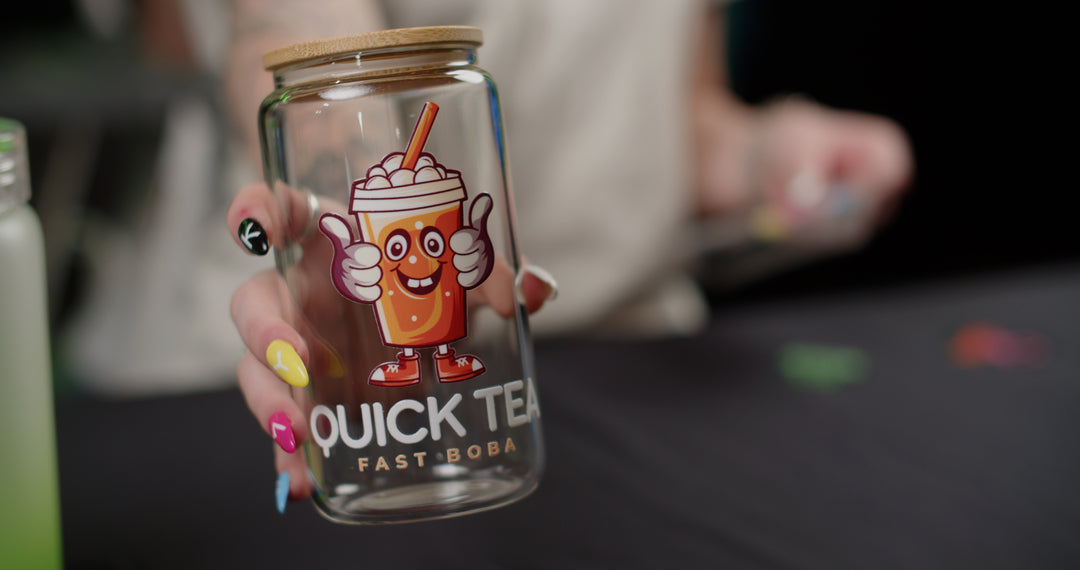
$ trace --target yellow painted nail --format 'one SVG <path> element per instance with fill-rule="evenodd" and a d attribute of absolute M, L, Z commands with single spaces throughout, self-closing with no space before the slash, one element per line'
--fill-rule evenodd
<path fill-rule="evenodd" d="M 303 387 L 307 385 L 309 380 L 307 371 L 302 361 L 292 345 L 285 341 L 279 339 L 271 342 L 266 350 L 266 360 L 278 376 L 291 385 L 298 387 Z"/>

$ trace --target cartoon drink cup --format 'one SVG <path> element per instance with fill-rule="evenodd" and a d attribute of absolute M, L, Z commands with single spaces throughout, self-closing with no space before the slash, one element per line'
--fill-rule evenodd
<path fill-rule="evenodd" d="M 433 347 L 437 376 L 441 382 L 455 382 L 475 377 L 484 372 L 484 364 L 473 355 L 456 355 L 448 344 L 466 337 L 466 289 L 478 286 L 490 273 L 493 261 L 485 223 L 491 209 L 491 197 L 481 193 L 473 202 L 468 225 L 463 225 L 462 206 L 467 196 L 460 172 L 444 168 L 432 155 L 420 153 L 439 107 L 429 101 L 424 107 L 405 153 L 392 153 L 367 171 L 367 176 L 353 183 L 349 212 L 355 215 L 361 235 L 357 241 L 344 221 L 335 214 L 325 214 L 321 220 L 323 231 L 335 246 L 333 277 L 337 290 L 354 301 L 373 304 L 384 344 L 402 349 L 395 361 L 381 364 L 372 371 L 368 383 L 384 386 L 404 386 L 420 382 L 420 358 L 415 349 Z"/>
<path fill-rule="evenodd" d="M 384 295 L 374 304 L 385 344 L 393 346 L 410 347 L 431 346 L 455 341 L 465 336 L 465 321 L 464 317 L 465 291 L 456 281 L 456 270 L 446 260 L 449 249 L 446 245 L 447 238 L 461 227 L 461 204 L 466 197 L 460 176 L 452 176 L 445 179 L 418 183 L 386 190 L 367 190 L 362 187 L 362 180 L 355 183 L 350 212 L 355 214 L 364 242 L 382 245 L 384 254 L 380 264 L 383 274 L 381 285 Z"/>

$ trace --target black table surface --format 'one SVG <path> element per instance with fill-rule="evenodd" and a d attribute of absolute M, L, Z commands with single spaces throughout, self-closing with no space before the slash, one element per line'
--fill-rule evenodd
<path fill-rule="evenodd" d="M 133 400 L 63 398 L 57 403 L 65 557 L 69 568 L 752 568 L 801 569 L 1080 568 L 1080 367 L 1080 264 L 1060 265 L 860 292 L 719 307 L 706 333 L 693 338 L 640 341 L 566 340 L 537 343 L 538 382 L 549 462 L 540 489 L 509 508 L 444 521 L 376 527 L 341 526 L 321 519 L 308 502 L 293 502 L 282 516 L 274 510 L 271 442 L 248 413 L 237 390 Z M 946 346 L 956 330 L 978 319 L 1042 335 L 1051 347 L 1044 365 L 961 368 L 950 360 Z M 777 366 L 777 352 L 792 342 L 859 348 L 870 360 L 864 379 L 825 392 L 786 383 Z"/>

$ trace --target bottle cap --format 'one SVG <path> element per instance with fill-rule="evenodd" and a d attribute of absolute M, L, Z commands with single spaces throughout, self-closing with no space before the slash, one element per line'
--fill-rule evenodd
<path fill-rule="evenodd" d="M 27 202 L 30 197 L 29 175 L 27 166 L 25 129 L 22 124 L 17 121 L 0 117 L 0 212 L 7 209 Z"/>

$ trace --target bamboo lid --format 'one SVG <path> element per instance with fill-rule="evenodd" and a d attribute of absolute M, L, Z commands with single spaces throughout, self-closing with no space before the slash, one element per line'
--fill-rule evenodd
<path fill-rule="evenodd" d="M 273 71 L 286 66 L 314 59 L 336 56 L 360 51 L 396 47 L 446 43 L 460 43 L 478 46 L 482 44 L 482 32 L 479 28 L 468 26 L 432 26 L 383 30 L 353 35 L 328 38 L 289 45 L 266 52 L 263 56 L 263 65 L 266 70 Z"/>

